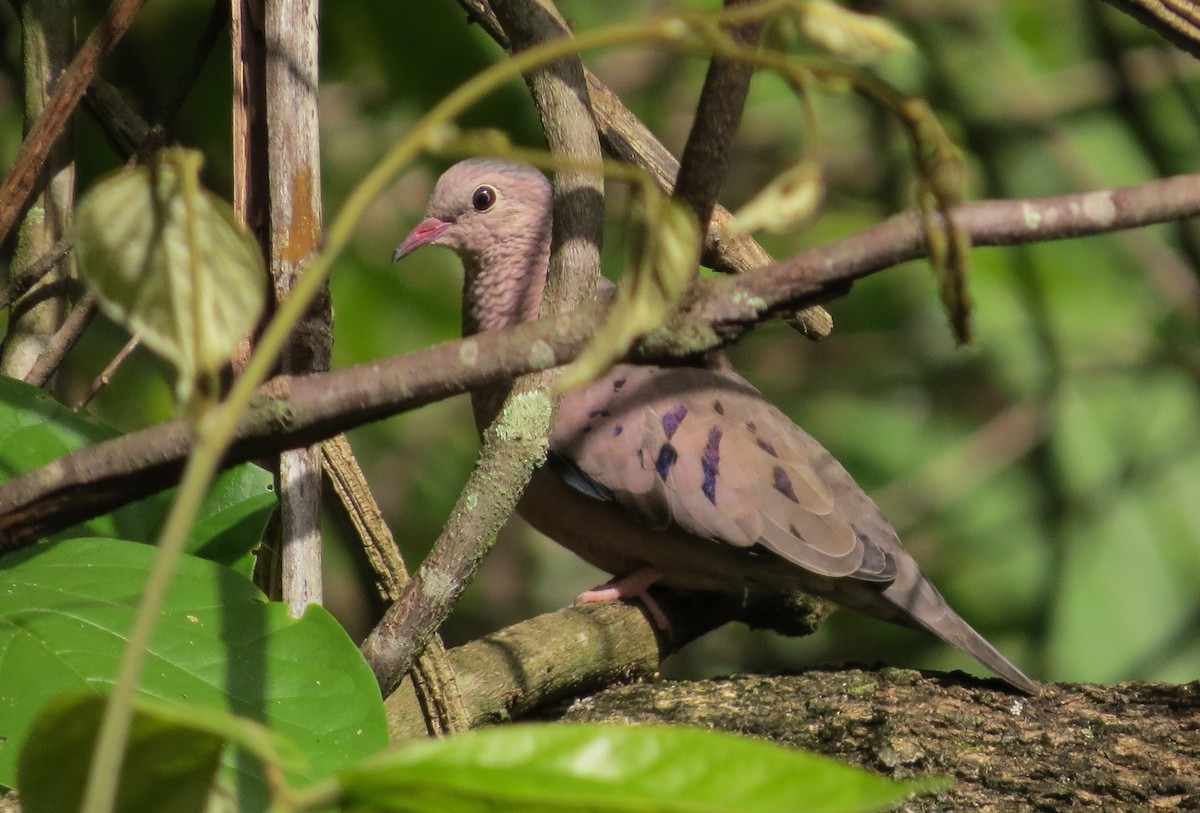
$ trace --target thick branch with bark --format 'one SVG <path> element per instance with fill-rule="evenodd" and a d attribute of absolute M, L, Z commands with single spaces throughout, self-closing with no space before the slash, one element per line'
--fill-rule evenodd
<path fill-rule="evenodd" d="M 319 375 L 272 381 L 243 422 L 224 464 L 230 465 L 323 439 L 348 429 L 460 393 L 564 364 L 576 358 L 605 307 L 596 302 L 572 313 L 439 346 L 395 359 Z M 732 341 L 777 312 L 844 294 L 853 280 L 928 254 L 920 214 L 906 211 L 856 235 L 774 264 L 755 273 L 700 281 L 698 296 L 663 329 L 642 339 L 633 357 L 644 361 L 689 358 Z M 174 421 L 86 448 L 0 486 L 0 551 L 13 549 L 36 538 L 169 487 L 176 481 L 192 442 L 186 421 Z M 1130 187 L 1048 198 L 966 204 L 955 210 L 955 218 L 977 246 L 1013 245 L 1098 234 L 1200 215 L 1200 175 L 1185 175 Z"/>
<path fill-rule="evenodd" d="M 857 669 L 813 670 L 783 677 L 745 675 L 706 681 L 636 685 L 612 688 L 575 703 L 553 717 L 569 722 L 672 723 L 729 731 L 821 753 L 894 777 L 949 776 L 955 783 L 948 791 L 911 800 L 897 809 L 911 812 L 1071 810 L 1119 811 L 1200 810 L 1200 682 L 1183 685 L 1133 683 L 1114 686 L 1050 684 L 1035 698 L 1022 697 L 960 673 L 948 675 L 887 668 L 877 671 Z"/>

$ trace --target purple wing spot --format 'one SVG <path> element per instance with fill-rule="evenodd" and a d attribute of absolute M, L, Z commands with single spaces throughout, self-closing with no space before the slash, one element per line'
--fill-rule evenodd
<path fill-rule="evenodd" d="M 797 505 L 799 501 L 795 494 L 793 486 L 787 473 L 780 467 L 776 466 L 773 470 L 774 488 Z"/>
<path fill-rule="evenodd" d="M 617 424 L 613 430 L 613 436 L 616 437 L 621 435 L 623 431 L 623 425 Z"/>
<path fill-rule="evenodd" d="M 758 446 L 763 450 L 773 457 L 779 458 L 775 449 L 771 443 L 758 437 L 756 440 Z"/>
<path fill-rule="evenodd" d="M 744 426 L 752 433 L 756 433 L 757 429 L 756 424 L 752 421 L 747 421 Z"/>
<path fill-rule="evenodd" d="M 687 406 L 680 404 L 674 409 L 662 417 L 662 426 L 668 440 L 671 439 L 688 413 Z"/>
<path fill-rule="evenodd" d="M 664 443 L 660 449 L 655 465 L 656 470 L 661 479 L 665 482 L 669 474 L 671 469 L 678 459 L 678 451 L 669 443 Z"/>
<path fill-rule="evenodd" d="M 711 503 L 716 506 L 716 479 L 719 472 L 719 446 L 723 432 L 719 426 L 715 425 L 710 428 L 707 443 L 701 461 L 703 476 L 702 491 Z"/>
<path fill-rule="evenodd" d="M 713 408 L 716 413 L 723 416 L 725 413 L 725 409 L 723 405 L 720 400 L 715 400 L 712 405 Z"/>

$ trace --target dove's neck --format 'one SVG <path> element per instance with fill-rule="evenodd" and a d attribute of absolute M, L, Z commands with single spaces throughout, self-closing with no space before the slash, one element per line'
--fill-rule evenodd
<path fill-rule="evenodd" d="M 492 251 L 462 255 L 464 267 L 463 332 L 468 335 L 534 320 L 538 318 L 547 272 L 550 244 L 549 226 L 542 233 L 533 235 L 527 240 L 512 239 Z"/>

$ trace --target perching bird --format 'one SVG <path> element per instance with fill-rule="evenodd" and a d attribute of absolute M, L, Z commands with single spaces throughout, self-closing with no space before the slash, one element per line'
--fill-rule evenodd
<path fill-rule="evenodd" d="M 731 592 L 749 588 L 804 590 L 881 619 L 928 631 L 979 661 L 1018 689 L 1035 694 L 1039 688 L 951 609 L 909 554 L 873 502 L 833 457 L 740 377 L 728 370 L 620 364 L 600 380 L 565 395 L 553 428 L 548 463 L 536 472 L 517 510 L 534 527 L 616 579 L 581 596 L 581 602 L 637 596 L 664 622 L 645 590 L 652 585 Z M 451 248 L 464 262 L 464 331 L 469 334 L 537 319 L 548 265 L 553 200 L 547 179 L 533 167 L 494 160 L 470 159 L 453 166 L 438 179 L 425 218 L 395 250 L 395 261 L 426 244 Z M 477 424 L 487 425 L 500 405 L 496 395 L 474 397 Z"/>

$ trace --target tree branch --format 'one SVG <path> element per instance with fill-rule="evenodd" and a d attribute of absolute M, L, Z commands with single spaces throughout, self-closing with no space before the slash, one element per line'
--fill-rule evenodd
<path fill-rule="evenodd" d="M 605 312 L 604 304 L 592 303 L 572 313 L 445 344 L 397 358 L 320 375 L 280 378 L 268 384 L 240 426 L 224 465 L 228 466 L 284 449 L 305 445 L 357 426 L 463 392 L 478 389 L 573 361 Z M 644 338 L 634 354 L 637 361 L 688 358 L 731 341 L 776 312 L 843 294 L 854 280 L 926 254 L 921 215 L 910 210 L 833 244 L 805 252 L 754 273 L 699 281 L 700 293 L 687 309 L 676 314 L 668 327 Z M 192 441 L 185 421 L 173 421 L 77 451 L 0 486 L 0 552 L 11 549 L 174 484 Z M 955 210 L 955 218 L 978 247 L 1042 242 L 1109 232 L 1200 215 L 1200 173 L 1153 181 L 1136 186 L 1047 198 L 965 204 Z"/>
<path fill-rule="evenodd" d="M 56 84 L 55 93 L 25 137 L 21 150 L 0 187 L 0 239 L 7 235 L 29 196 L 54 143 L 97 72 L 101 61 L 129 27 L 145 0 L 114 0 Z"/>
<path fill-rule="evenodd" d="M 746 63 L 713 58 L 710 62 L 693 121 L 680 161 L 672 195 L 686 201 L 697 216 L 701 229 L 702 241 L 707 235 L 720 186 L 725 176 L 731 145 L 740 123 L 754 68 Z M 729 34 L 739 44 L 753 45 L 758 41 L 763 23 L 753 22 L 734 29 Z M 745 4 L 748 0 L 725 0 L 725 8 Z"/>
<path fill-rule="evenodd" d="M 1200 801 L 1200 744 L 1195 724 L 1200 707 L 1198 684 L 1178 685 L 1132 683 L 1115 686 L 1047 684 L 1036 698 L 1019 697 L 958 673 L 950 675 L 886 668 L 877 671 L 860 669 L 816 670 L 780 677 L 752 675 L 684 683 L 670 682 L 616 687 L 572 704 L 557 717 L 567 722 L 670 723 L 742 733 L 837 758 L 897 778 L 931 775 L 951 776 L 956 783 L 948 791 L 911 800 L 898 809 L 910 812 L 1052 810 L 1093 811 L 1193 810 Z"/>
<path fill-rule="evenodd" d="M 535 376 L 510 387 L 506 381 L 475 394 L 476 424 L 487 425 L 479 458 L 437 542 L 411 582 L 362 645 L 362 651 L 375 672 L 385 696 L 395 688 L 447 616 L 510 517 L 534 470 L 544 461 L 555 411 L 544 387 L 550 382 L 543 376 Z M 563 313 L 594 299 L 603 229 L 603 179 L 595 172 L 555 172 L 552 182 L 555 206 L 551 257 L 543 313 Z M 543 67 L 525 77 L 541 115 L 551 151 L 557 156 L 597 164 L 601 158 L 580 61 L 576 55 Z M 497 7 L 515 50 L 570 35 L 565 24 L 548 0 L 498 0 Z M 497 412 L 491 405 L 504 403 Z"/>
<path fill-rule="evenodd" d="M 1196 57 L 1200 57 L 1200 9 L 1193 0 L 1104 0 L 1110 5 L 1126 13 L 1176 46 Z"/>

